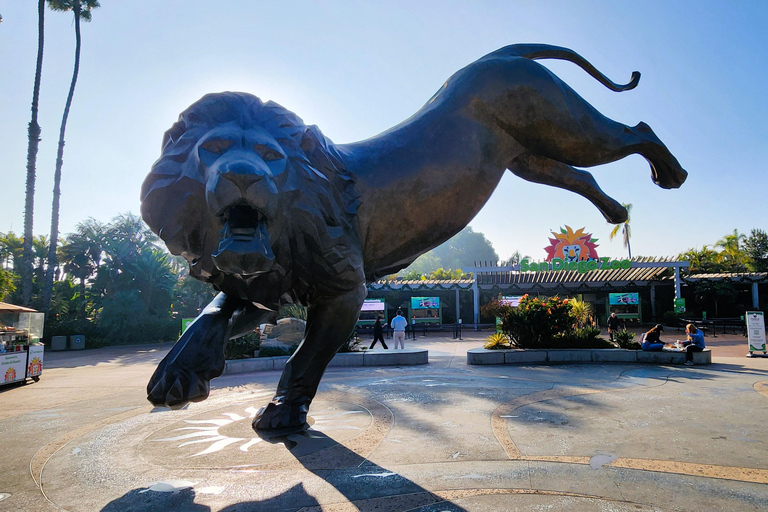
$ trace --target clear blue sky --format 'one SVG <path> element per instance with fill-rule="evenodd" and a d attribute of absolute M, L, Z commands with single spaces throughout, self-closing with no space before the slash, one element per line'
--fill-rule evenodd
<path fill-rule="evenodd" d="M 629 125 L 647 121 L 691 175 L 680 190 L 665 191 L 652 184 L 647 163 L 638 155 L 591 170 L 606 193 L 621 202 L 632 203 L 632 248 L 635 255 L 674 255 L 689 248 L 710 245 L 734 230 L 768 229 L 764 146 L 768 130 L 768 105 L 764 89 L 768 81 L 768 3 L 760 1 L 467 1 L 307 2 L 209 1 L 103 0 L 91 23 L 82 25 L 83 48 L 79 80 L 67 130 L 63 174 L 60 230 L 64 235 L 89 216 L 105 222 L 124 211 L 139 212 L 139 192 L 142 181 L 159 154 L 162 135 L 188 105 L 209 91 L 240 90 L 281 103 L 340 144 L 374 136 L 415 113 L 454 71 L 498 48 L 516 42 L 541 42 L 569 47 L 580 53 L 616 82 L 626 82 L 634 69 L 643 73 L 637 90 L 613 94 L 573 64 L 554 62 L 546 64 L 605 115 Z M 27 138 L 37 41 L 36 1 L 0 3 L 0 49 L 3 63 L 0 78 L 0 230 L 22 234 Z M 608 241 L 611 227 L 588 201 L 572 193 L 526 182 L 508 173 L 490 200 L 470 225 L 487 236 L 503 259 L 516 250 L 542 260 L 550 231 L 567 224 L 575 229 L 584 227 L 598 239 L 600 256 L 626 255 L 620 240 Z M 47 11 L 43 78 L 40 101 L 41 146 L 38 154 L 35 233 L 48 234 L 58 129 L 72 71 L 74 36 L 71 15 Z"/>

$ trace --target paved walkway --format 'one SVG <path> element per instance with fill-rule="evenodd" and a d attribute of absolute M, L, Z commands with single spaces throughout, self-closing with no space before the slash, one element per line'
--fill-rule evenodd
<path fill-rule="evenodd" d="M 335 511 L 462 511 L 537 510 L 614 511 L 767 510 L 768 501 L 768 358 L 746 358 L 746 338 L 731 335 L 706 338 L 715 363 L 706 367 L 681 367 L 628 364 L 591 364 L 479 367 L 466 365 L 466 349 L 480 346 L 487 333 L 463 333 L 463 341 L 432 336 L 407 342 L 407 346 L 430 349 L 429 366 L 328 369 L 310 413 L 313 427 L 309 432 L 270 439 L 257 438 L 249 426 L 257 409 L 269 400 L 279 377 L 278 371 L 235 375 L 215 379 L 211 398 L 178 411 L 154 410 L 145 400 L 145 383 L 171 344 L 46 353 L 46 366 L 40 382 L 0 390 L 0 435 L 2 439 L 0 486 L 1 510 L 24 511 Z"/>

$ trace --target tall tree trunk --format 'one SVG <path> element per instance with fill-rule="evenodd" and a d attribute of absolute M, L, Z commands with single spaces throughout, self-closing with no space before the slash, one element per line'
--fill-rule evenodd
<path fill-rule="evenodd" d="M 44 41 L 44 16 L 45 0 L 38 0 L 38 49 L 31 112 L 31 120 L 28 126 L 28 141 L 27 172 L 25 201 L 23 247 L 20 270 L 22 291 L 21 296 L 22 305 L 28 306 L 31 302 L 32 288 L 32 261 L 34 201 L 36 170 L 36 161 L 40 139 L 41 130 L 37 120 L 38 116 L 38 105 L 43 57 Z"/>
<path fill-rule="evenodd" d="M 628 251 L 628 255 L 630 260 L 632 259 L 631 252 L 631 248 L 630 243 L 628 238 L 626 241 L 626 243 Z"/>
<path fill-rule="evenodd" d="M 81 301 L 80 310 L 80 318 L 85 320 L 86 316 L 86 301 L 85 297 L 86 291 L 86 281 L 87 277 L 86 272 L 84 270 L 80 278 L 80 303 Z"/>
<path fill-rule="evenodd" d="M 49 310 L 52 292 L 54 272 L 57 265 L 57 257 L 59 213 L 60 193 L 61 171 L 63 164 L 64 139 L 67 121 L 78 76 L 81 44 L 80 27 L 80 0 L 74 0 L 73 5 L 75 20 L 75 28 L 76 42 L 74 68 L 73 74 L 60 129 L 54 181 L 52 208 L 50 243 L 48 254 L 48 263 L 45 276 L 45 284 L 43 292 L 43 310 L 47 312 Z"/>

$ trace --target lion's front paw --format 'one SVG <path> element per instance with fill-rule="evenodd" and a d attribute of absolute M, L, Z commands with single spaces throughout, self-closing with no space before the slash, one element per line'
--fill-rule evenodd
<path fill-rule="evenodd" d="M 308 428 L 307 415 L 311 400 L 307 398 L 303 398 L 296 401 L 288 402 L 277 398 L 259 410 L 252 424 L 254 430 L 261 431 L 299 430 Z"/>
<path fill-rule="evenodd" d="M 165 406 L 174 409 L 178 409 L 190 402 L 196 402 L 204 400 L 210 395 L 210 380 L 199 376 L 195 373 L 171 364 L 164 368 L 158 368 L 149 383 L 147 389 L 149 402 L 157 406 Z"/>

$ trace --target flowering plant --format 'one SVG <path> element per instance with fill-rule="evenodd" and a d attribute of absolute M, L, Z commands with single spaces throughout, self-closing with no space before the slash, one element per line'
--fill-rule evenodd
<path fill-rule="evenodd" d="M 502 329 L 517 346 L 523 348 L 542 348 L 546 345 L 551 345 L 552 341 L 567 334 L 572 328 L 574 321 L 568 299 L 561 299 L 557 296 L 540 298 L 525 295 L 520 300 L 518 308 L 512 308 L 508 315 L 502 319 Z"/>

